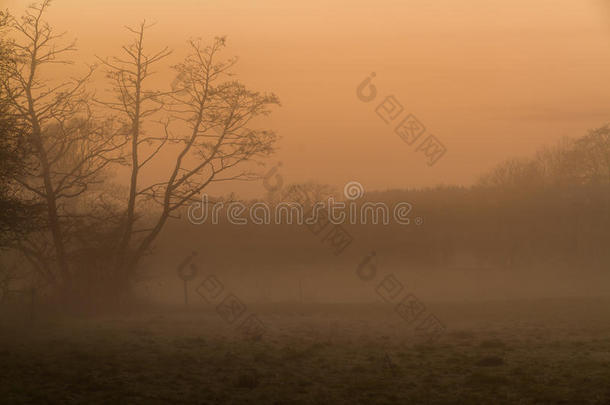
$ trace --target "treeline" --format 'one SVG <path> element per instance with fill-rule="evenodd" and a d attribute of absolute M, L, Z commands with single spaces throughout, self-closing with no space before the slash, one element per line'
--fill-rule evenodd
<path fill-rule="evenodd" d="M 389 260 L 422 268 L 441 269 L 460 267 L 505 269 L 506 270 L 566 269 L 573 272 L 602 271 L 610 265 L 610 139 L 610 126 L 604 126 L 574 140 L 563 140 L 553 146 L 543 148 L 530 157 L 508 160 L 482 176 L 477 183 L 469 187 L 442 186 L 434 188 L 394 190 L 370 192 L 357 201 L 358 211 L 366 203 L 384 202 L 390 208 L 401 202 L 409 202 L 412 206 L 409 225 L 398 224 L 391 218 L 388 225 L 367 223 L 347 224 L 342 226 L 353 238 L 358 254 L 365 255 L 370 248 L 379 251 Z M 336 259 L 304 225 L 288 225 L 284 216 L 282 224 L 257 225 L 250 222 L 246 225 L 231 225 L 225 215 L 220 215 L 220 224 L 190 224 L 184 211 L 183 219 L 172 226 L 165 240 L 178 252 L 192 248 L 206 252 L 206 260 L 218 269 L 228 262 L 247 267 L 276 266 L 280 268 L 297 264 L 308 266 L 323 266 Z M 330 186 L 310 183 L 295 185 L 307 191 L 319 201 L 325 201 L 331 194 L 341 201 L 341 191 Z M 265 202 L 273 208 L 281 201 L 291 201 L 290 196 L 271 195 L 261 201 L 249 201 L 244 205 L 251 207 L 256 203 Z M 233 251 L 241 252 L 239 259 Z"/>

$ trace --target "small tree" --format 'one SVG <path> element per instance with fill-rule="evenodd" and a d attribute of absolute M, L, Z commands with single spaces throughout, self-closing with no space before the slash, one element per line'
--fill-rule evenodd
<path fill-rule="evenodd" d="M 599 185 L 610 185 L 610 125 L 607 125 L 591 130 L 584 136 L 575 142 L 575 150 L 576 158 L 579 164 L 579 172 L 581 179 L 584 183 Z"/>

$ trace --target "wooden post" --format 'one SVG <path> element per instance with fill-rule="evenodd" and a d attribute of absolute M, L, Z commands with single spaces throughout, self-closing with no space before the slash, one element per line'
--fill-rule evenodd
<path fill-rule="evenodd" d="M 30 289 L 30 320 L 33 321 L 34 321 L 35 317 L 35 303 L 36 289 L 32 286 Z"/>
<path fill-rule="evenodd" d="M 299 300 L 301 304 L 303 301 L 302 281 L 302 280 L 300 276 L 299 277 L 298 283 L 299 287 Z"/>

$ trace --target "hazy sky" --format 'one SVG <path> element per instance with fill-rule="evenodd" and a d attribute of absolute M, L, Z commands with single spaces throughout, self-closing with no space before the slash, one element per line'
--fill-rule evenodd
<path fill-rule="evenodd" d="M 149 35 L 151 49 L 168 45 L 176 50 L 175 60 L 180 54 L 188 37 L 227 35 L 229 45 L 225 56 L 239 55 L 238 78 L 254 89 L 276 92 L 283 104 L 266 122 L 282 136 L 279 152 L 272 162 L 283 161 L 282 173 L 287 181 L 314 180 L 338 185 L 354 179 L 373 189 L 472 182 L 480 173 L 505 158 L 529 153 L 564 136 L 577 136 L 610 120 L 610 13 L 606 3 L 598 0 L 514 0 L 506 1 L 484 0 L 323 1 L 131 0 L 56 0 L 48 17 L 59 28 L 78 38 L 81 58 L 92 63 L 95 55 L 111 55 L 128 39 L 123 25 L 136 25 L 142 18 L 158 22 Z M 375 113 L 375 105 L 387 95 L 392 95 L 446 145 L 447 153 L 434 167 L 428 167 L 422 155 L 406 144 Z M 379 98 L 368 105 L 356 98 L 356 86 L 373 71 Z M 28 1 L 0 0 L 0 4 L 19 12 Z M 249 186 L 248 191 L 262 190 L 261 184 Z"/>

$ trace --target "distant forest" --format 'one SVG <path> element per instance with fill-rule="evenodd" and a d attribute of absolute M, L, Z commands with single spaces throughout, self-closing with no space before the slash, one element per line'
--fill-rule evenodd
<path fill-rule="evenodd" d="M 555 145 L 542 148 L 530 157 L 514 158 L 500 164 L 469 187 L 451 186 L 417 189 L 405 189 L 367 192 L 357 203 L 384 202 L 389 206 L 402 201 L 412 203 L 411 224 L 403 226 L 392 221 L 387 225 L 359 224 L 343 226 L 354 238 L 354 244 L 380 249 L 395 261 L 426 268 L 477 267 L 511 270 L 544 268 L 567 269 L 576 273 L 607 271 L 610 261 L 610 127 L 606 125 L 576 139 L 564 139 Z M 220 223 L 214 226 L 210 220 L 200 225 L 189 224 L 183 211 L 183 217 L 170 228 L 164 240 L 178 251 L 183 241 L 200 249 L 208 262 L 220 267 L 225 263 L 237 260 L 232 253 L 233 249 L 243 252 L 244 265 L 252 265 L 259 258 L 262 263 L 270 265 L 287 265 L 295 262 L 310 266 L 323 264 L 333 256 L 304 225 L 273 224 L 267 225 L 236 225 L 227 223 L 226 216 L 220 215 Z M 308 190 L 322 202 L 330 194 L 342 199 L 342 191 L 333 186 L 310 183 L 294 185 Z M 269 196 L 263 199 L 246 202 L 250 204 L 263 201 L 273 205 L 290 197 Z M 419 216 L 424 222 L 419 225 L 413 220 Z"/>

